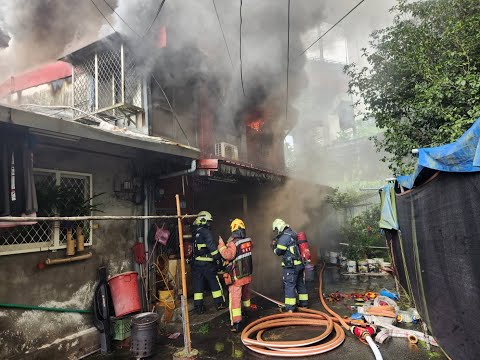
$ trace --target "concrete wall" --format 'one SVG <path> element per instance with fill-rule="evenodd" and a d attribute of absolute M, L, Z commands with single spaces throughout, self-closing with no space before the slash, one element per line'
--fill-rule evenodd
<path fill-rule="evenodd" d="M 68 76 L 68 78 L 56 80 L 52 82 L 40 85 L 11 94 L 6 100 L 15 105 L 24 104 L 32 104 L 53 106 L 60 105 L 65 105 L 72 106 L 72 93 L 73 87 L 72 82 L 72 78 Z"/>
<path fill-rule="evenodd" d="M 4 256 L 0 257 L 0 302 L 33 305 L 86 309 L 90 307 L 97 276 L 97 268 L 101 265 L 106 265 L 110 275 L 122 272 L 133 270 L 131 247 L 136 239 L 136 222 L 101 221 L 93 232 L 93 246 L 87 249 L 93 251 L 93 257 L 85 261 L 61 265 L 49 266 L 42 270 L 36 268 L 37 263 L 49 257 L 65 257 L 65 251 L 35 253 Z M 0 359 L 6 359 L 32 349 L 44 346 L 58 339 L 88 328 L 92 326 L 91 315 L 68 313 L 51 313 L 36 311 L 23 311 L 0 308 Z M 97 199 L 106 215 L 142 215 L 142 209 L 129 202 L 116 199 L 113 194 L 113 181 L 130 177 L 128 160 L 109 156 L 38 146 L 34 153 L 35 167 L 65 170 L 93 174 L 93 189 L 95 194 L 106 192 Z"/>

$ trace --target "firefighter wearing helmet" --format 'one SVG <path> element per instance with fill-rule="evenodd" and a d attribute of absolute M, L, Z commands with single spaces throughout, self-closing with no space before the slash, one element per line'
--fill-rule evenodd
<path fill-rule="evenodd" d="M 193 246 L 193 258 L 191 259 L 192 269 L 192 278 L 194 294 L 194 305 L 195 311 L 199 314 L 204 314 L 205 308 L 203 299 L 205 288 L 207 282 L 211 292 L 218 311 L 226 307 L 221 285 L 217 275 L 217 271 L 222 264 L 222 260 L 216 245 L 213 239 L 212 233 L 210 229 L 213 219 L 211 214 L 206 211 L 201 211 L 198 215 L 193 224 L 195 229 L 192 234 Z"/>
<path fill-rule="evenodd" d="M 253 268 L 252 255 L 252 240 L 246 236 L 246 227 L 242 220 L 237 218 L 230 223 L 231 235 L 225 244 L 220 236 L 218 248 L 222 257 L 227 261 L 226 271 L 224 275 L 225 282 L 229 287 L 229 304 L 231 324 L 231 331 L 235 332 L 239 332 L 242 319 L 242 306 L 247 309 L 250 309 L 250 300 L 249 285 L 252 280 L 252 272 Z"/>
<path fill-rule="evenodd" d="M 273 230 L 276 234 L 276 236 L 272 243 L 272 249 L 277 256 L 282 256 L 283 278 L 285 297 L 285 307 L 286 311 L 295 311 L 297 303 L 297 293 L 300 307 L 308 307 L 308 295 L 304 279 L 304 266 L 297 240 L 297 235 L 283 219 L 275 219 L 272 224 Z"/>

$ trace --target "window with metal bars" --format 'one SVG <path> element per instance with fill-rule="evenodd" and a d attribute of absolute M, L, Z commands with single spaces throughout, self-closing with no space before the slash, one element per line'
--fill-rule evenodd
<path fill-rule="evenodd" d="M 0 255 L 6 255 L 62 249 L 66 248 L 67 228 L 72 229 L 75 236 L 76 228 L 80 226 L 85 237 L 85 246 L 92 246 L 92 221 L 84 221 L 68 222 L 62 221 L 39 221 L 32 225 L 20 225 L 9 228 L 0 228 Z M 59 215 L 57 208 L 67 209 L 76 207 L 78 203 L 91 201 L 92 195 L 92 174 L 43 169 L 34 169 L 34 178 L 36 186 L 39 209 L 37 215 L 42 217 Z"/>

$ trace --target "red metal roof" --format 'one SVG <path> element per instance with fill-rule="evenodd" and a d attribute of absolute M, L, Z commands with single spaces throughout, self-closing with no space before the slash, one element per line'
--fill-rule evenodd
<path fill-rule="evenodd" d="M 72 76 L 72 65 L 62 61 L 58 61 L 53 63 L 47 64 L 36 69 L 19 75 L 14 76 L 0 84 L 0 97 L 3 97 L 11 93 L 19 91 L 60 79 Z"/>

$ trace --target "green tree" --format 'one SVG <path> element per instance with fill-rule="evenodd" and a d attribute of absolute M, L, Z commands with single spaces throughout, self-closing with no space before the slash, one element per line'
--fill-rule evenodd
<path fill-rule="evenodd" d="M 395 173 L 411 171 L 414 163 L 411 150 L 415 148 L 436 146 L 456 140 L 475 120 L 480 114 L 480 0 L 432 0 L 414 1 L 400 0 L 392 10 L 396 14 L 393 25 L 387 28 L 373 32 L 370 37 L 371 50 L 362 49 L 369 65 L 364 68 L 354 64 L 345 67 L 345 71 L 350 77 L 350 93 L 358 96 L 365 107 L 359 112 L 366 118 L 372 117 L 379 128 L 383 130 L 382 136 L 373 137 L 378 150 L 384 150 L 389 154 L 383 159 Z"/>

